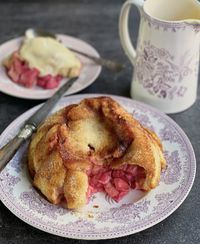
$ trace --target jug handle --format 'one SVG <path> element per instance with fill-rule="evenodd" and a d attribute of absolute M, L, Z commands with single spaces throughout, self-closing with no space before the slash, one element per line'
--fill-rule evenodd
<path fill-rule="evenodd" d="M 132 5 L 134 5 L 139 9 L 137 10 L 142 11 L 144 2 L 143 0 L 127 0 L 123 5 L 120 13 L 119 24 L 119 33 L 122 46 L 126 54 L 130 60 L 133 65 L 135 65 L 136 54 L 136 50 L 133 46 L 130 37 L 128 27 L 128 22 L 130 9 Z"/>

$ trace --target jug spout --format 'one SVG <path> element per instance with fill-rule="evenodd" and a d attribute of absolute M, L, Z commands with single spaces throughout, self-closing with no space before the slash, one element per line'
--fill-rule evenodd
<path fill-rule="evenodd" d="M 200 24 L 200 4 L 198 0 L 182 0 L 182 7 L 184 11 L 183 17 L 183 21 L 186 23 L 191 24 L 197 25 L 195 24 Z"/>
<path fill-rule="evenodd" d="M 171 21 L 175 22 L 178 21 L 182 21 L 187 22 L 191 24 L 196 24 L 200 23 L 200 2 L 197 0 L 146 0 L 144 4 L 144 11 L 149 15 L 157 19 L 165 21 Z"/>
<path fill-rule="evenodd" d="M 187 4 L 187 1 L 189 5 L 187 6 L 189 7 L 187 13 L 188 17 L 187 15 L 186 18 L 184 20 L 185 23 L 192 24 L 197 25 L 195 24 L 200 24 L 200 2 L 198 0 L 184 0 L 183 2 L 185 1 Z"/>
<path fill-rule="evenodd" d="M 196 19 L 187 19 L 183 21 L 185 22 L 184 23 L 192 25 L 198 25 L 199 24 L 200 26 L 200 20 Z"/>

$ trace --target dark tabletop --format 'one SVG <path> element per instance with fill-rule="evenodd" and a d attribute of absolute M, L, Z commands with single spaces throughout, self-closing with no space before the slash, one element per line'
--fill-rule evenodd
<path fill-rule="evenodd" d="M 118 60 L 126 64 L 126 68 L 120 73 L 114 74 L 105 69 L 103 69 L 98 79 L 89 87 L 79 93 L 107 93 L 129 97 L 130 84 L 132 73 L 132 68 L 120 45 L 118 30 L 118 21 L 120 9 L 123 1 L 117 0 L 55 0 L 49 1 L 45 0 L 37 1 L 5 1 L 0 1 L 0 43 L 22 34 L 25 29 L 31 27 L 37 27 L 46 28 L 56 33 L 63 33 L 80 38 L 93 45 L 99 51 L 102 56 Z M 197 167 L 197 173 L 194 185 L 189 195 L 182 205 L 170 216 L 160 223 L 142 232 L 129 236 L 112 240 L 100 241 L 103 243 L 150 243 L 154 244 L 159 243 L 186 243 L 190 244 L 195 243 L 200 243 L 200 169 Z M 59 237 L 43 232 L 28 225 L 16 217 L 0 202 L 0 244 L 11 243 L 19 244 L 28 243 L 32 244 L 74 243 L 86 243 L 87 241 L 78 241 Z M 197 157 L 197 165 L 200 163 L 200 90 L 199 88 L 197 101 L 191 108 L 184 112 L 176 114 L 170 116 L 181 126 L 188 136 L 192 143 Z M 16 118 L 25 111 L 34 106 L 42 102 L 42 101 L 27 100 L 11 97 L 0 92 L 0 133 Z M 136 42 L 139 18 L 138 13 L 134 10 L 131 19 L 131 25 L 133 42 Z"/>

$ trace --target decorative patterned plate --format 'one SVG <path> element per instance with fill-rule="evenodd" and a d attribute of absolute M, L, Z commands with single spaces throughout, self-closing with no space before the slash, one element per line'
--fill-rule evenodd
<path fill-rule="evenodd" d="M 182 130 L 172 119 L 160 112 L 146 105 L 127 98 L 111 96 L 131 113 L 145 126 L 155 131 L 161 137 L 165 151 L 165 156 L 167 160 L 167 168 L 162 174 L 160 183 L 158 187 L 147 194 L 134 190 L 120 202 L 116 203 L 102 193 L 95 195 L 87 206 L 78 212 L 67 210 L 49 203 L 32 187 L 28 173 L 26 164 L 27 148 L 27 143 L 21 148 L 0 175 L 0 198 L 7 208 L 22 220 L 31 225 L 44 231 L 57 235 L 71 238 L 82 239 L 106 239 L 124 236 L 138 232 L 148 228 L 162 221 L 178 208 L 187 196 L 192 186 L 195 176 L 196 167 L 195 156 L 190 141 Z M 22 115 L 9 125 L 0 138 L 0 147 L 15 135 L 24 121 L 39 107 L 37 106 Z M 78 95 L 63 98 L 54 110 L 54 112 L 60 108 L 70 104 L 79 102 L 82 98 L 96 96 L 97 94 Z"/>
<path fill-rule="evenodd" d="M 22 86 L 16 84 L 10 80 L 6 73 L 5 69 L 2 65 L 2 61 L 10 54 L 14 51 L 18 49 L 24 37 L 20 37 L 15 39 L 14 39 L 4 43 L 4 44 L 0 45 L 0 91 L 9 95 L 22 98 L 29 99 L 46 99 L 52 96 L 59 87 L 55 89 L 50 89 L 46 90 L 39 87 L 30 88 L 26 88 Z M 82 90 L 92 84 L 96 80 L 99 75 L 101 71 L 101 66 L 95 64 L 90 60 L 82 56 L 77 54 L 83 65 L 79 78 L 66 93 L 68 95 L 75 93 Z M 98 53 L 92 46 L 85 42 L 81 40 L 74 37 L 59 34 L 57 35 L 58 39 L 62 41 L 63 44 L 70 48 L 73 48 L 94 56 L 99 57 Z M 63 79 L 59 86 L 61 86 L 68 79 Z"/>

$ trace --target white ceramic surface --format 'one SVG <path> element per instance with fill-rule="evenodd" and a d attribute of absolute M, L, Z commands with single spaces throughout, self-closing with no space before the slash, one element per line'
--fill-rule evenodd
<path fill-rule="evenodd" d="M 179 207 L 188 194 L 191 188 L 195 177 L 196 167 L 195 156 L 190 141 L 182 130 L 172 119 L 160 112 L 142 103 L 126 98 L 115 96 L 111 96 L 132 114 L 145 126 L 155 131 L 159 136 L 163 143 L 165 156 L 167 160 L 167 168 L 162 174 L 159 186 L 147 194 L 137 190 L 133 190 L 120 202 L 116 203 L 102 193 L 94 195 L 87 206 L 78 212 L 67 210 L 49 203 L 32 187 L 27 169 L 26 161 L 27 153 L 27 143 L 21 148 L 0 175 L 0 198 L 7 208 L 22 220 L 31 225 L 37 228 L 50 233 L 61 236 L 78 239 L 106 239 L 124 236 L 144 230 L 158 223 L 167 217 Z M 0 137 L 0 147 L 15 135 L 23 123 L 40 106 L 37 106 L 23 114 L 9 125 Z M 54 112 L 60 108 L 73 103 L 78 103 L 82 98 L 100 96 L 97 94 L 88 94 L 86 95 L 78 95 L 66 97 L 61 100 L 54 110 Z M 93 206 L 98 204 L 98 209 Z"/>
<path fill-rule="evenodd" d="M 26 88 L 16 84 L 10 80 L 6 73 L 5 69 L 1 64 L 0 67 L 0 91 L 9 95 L 22 98 L 29 99 L 46 99 L 52 96 L 59 87 L 55 89 L 50 89 L 46 90 L 39 87 L 30 88 Z M 65 94 L 68 95 L 75 93 L 82 90 L 92 84 L 96 80 L 99 75 L 101 71 L 101 66 L 95 64 L 90 60 L 82 56 L 77 54 L 83 65 L 81 73 L 78 79 L 70 88 Z M 58 34 L 57 36 L 59 40 L 61 40 L 63 44 L 70 48 L 70 47 L 79 50 L 96 57 L 100 57 L 98 53 L 94 47 L 83 41 L 74 37 Z M 0 45 L 0 65 L 4 59 L 10 54 L 18 49 L 24 37 L 20 37 L 15 39 L 14 39 L 4 43 L 4 44 Z M 63 79 L 60 84 L 60 86 L 67 81 L 67 79 Z"/>
<path fill-rule="evenodd" d="M 166 113 L 173 113 L 182 111 L 188 108 L 195 102 L 197 93 L 198 72 L 199 64 L 200 38 L 200 3 L 196 0 L 142 0 L 129 0 L 124 3 L 121 12 L 119 26 L 121 43 L 126 53 L 134 67 L 134 72 L 132 80 L 131 92 L 131 96 L 135 99 L 142 101 L 155 107 Z M 128 19 L 130 9 L 134 4 L 139 10 L 141 18 L 138 37 L 137 48 L 133 47 L 130 39 L 128 27 Z"/>

